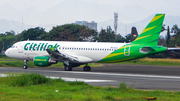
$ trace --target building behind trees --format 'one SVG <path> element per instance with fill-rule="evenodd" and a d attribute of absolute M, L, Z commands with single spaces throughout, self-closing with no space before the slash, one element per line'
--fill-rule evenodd
<path fill-rule="evenodd" d="M 75 24 L 87 26 L 89 28 L 93 29 L 97 31 L 97 23 L 94 21 L 89 22 L 87 21 L 76 21 Z"/>

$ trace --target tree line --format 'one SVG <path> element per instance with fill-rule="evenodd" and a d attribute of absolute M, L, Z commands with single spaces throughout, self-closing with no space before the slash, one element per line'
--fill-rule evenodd
<path fill-rule="evenodd" d="M 30 28 L 21 32 L 20 34 L 16 35 L 17 34 L 13 31 L 10 31 L 3 33 L 0 34 L 0 51 L 3 51 L 10 47 L 10 46 L 16 42 L 20 41 L 31 40 L 39 40 L 58 41 L 87 41 L 96 42 L 94 41 L 103 42 L 130 42 L 134 40 L 137 36 L 135 37 L 130 33 L 124 37 L 120 34 L 117 34 L 117 36 L 110 26 L 109 26 L 105 29 L 102 28 L 99 34 L 96 30 L 88 28 L 89 27 L 73 24 L 66 24 L 64 25 L 56 26 L 52 28 L 49 32 L 46 32 L 44 28 L 40 27 Z M 169 27 L 165 30 L 167 30 L 167 39 L 160 37 L 158 45 L 162 45 L 162 44 L 169 47 L 180 46 L 180 30 L 177 25 L 174 25 L 171 29 L 175 34 L 174 36 L 170 37 L 170 31 Z"/>

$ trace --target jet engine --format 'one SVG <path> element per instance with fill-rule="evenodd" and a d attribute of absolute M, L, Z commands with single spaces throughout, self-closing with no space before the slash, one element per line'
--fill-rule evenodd
<path fill-rule="evenodd" d="M 49 56 L 36 56 L 35 58 L 34 56 L 33 62 L 34 60 L 34 65 L 43 67 L 48 66 L 52 65 L 50 64 L 55 64 L 58 62 L 56 60 L 52 60 Z"/>

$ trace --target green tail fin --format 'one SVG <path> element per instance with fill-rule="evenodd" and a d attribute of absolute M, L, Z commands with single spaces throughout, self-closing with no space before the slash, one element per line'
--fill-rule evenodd
<path fill-rule="evenodd" d="M 137 44 L 147 43 L 152 45 L 156 45 L 158 44 L 159 36 L 161 31 L 164 18 L 165 14 L 156 14 L 155 16 L 151 21 L 146 27 L 143 31 L 132 43 Z"/>

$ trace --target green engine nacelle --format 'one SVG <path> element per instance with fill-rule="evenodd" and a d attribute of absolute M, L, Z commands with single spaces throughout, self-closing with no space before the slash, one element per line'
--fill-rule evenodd
<path fill-rule="evenodd" d="M 35 59 L 32 61 L 34 61 L 34 65 L 43 67 L 48 66 L 52 65 L 50 64 L 55 64 L 58 62 L 53 60 L 48 56 L 37 56 L 33 58 Z"/>

